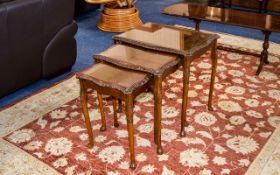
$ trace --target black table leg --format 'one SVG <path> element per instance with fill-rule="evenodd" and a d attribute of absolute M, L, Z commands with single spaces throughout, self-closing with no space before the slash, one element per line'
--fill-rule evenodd
<path fill-rule="evenodd" d="M 122 111 L 122 102 L 119 98 L 118 100 L 118 113 L 121 113 Z"/>
<path fill-rule="evenodd" d="M 221 0 L 222 6 L 222 8 L 225 8 L 225 0 Z"/>
<path fill-rule="evenodd" d="M 269 41 L 269 37 L 271 33 L 270 31 L 263 31 L 263 32 L 265 36 L 263 46 L 263 51 L 261 53 L 260 59 L 260 63 L 256 73 L 256 75 L 260 75 L 259 74 L 261 71 L 264 64 L 268 64 L 268 55 Z"/>
<path fill-rule="evenodd" d="M 201 20 L 195 19 L 192 20 L 195 22 L 195 30 L 198 31 L 200 30 L 200 24 Z"/>
<path fill-rule="evenodd" d="M 265 13 L 267 13 L 267 11 L 269 0 L 263 0 L 264 2 L 264 7 L 263 8 Z"/>
<path fill-rule="evenodd" d="M 259 0 L 259 13 L 262 13 L 264 6 L 264 0 Z"/>
<path fill-rule="evenodd" d="M 231 8 L 232 4 L 232 0 L 229 0 L 229 6 L 228 4 L 229 8 Z"/>

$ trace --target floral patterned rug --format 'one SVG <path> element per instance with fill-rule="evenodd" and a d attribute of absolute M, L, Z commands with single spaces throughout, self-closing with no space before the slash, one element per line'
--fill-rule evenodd
<path fill-rule="evenodd" d="M 269 56 L 270 64 L 264 66 L 262 73 L 258 76 L 254 76 L 259 59 L 251 56 L 219 51 L 219 57 L 213 102 L 214 112 L 207 111 L 208 93 L 211 69 L 209 53 L 194 61 L 191 68 L 188 117 L 190 125 L 186 128 L 187 136 L 182 138 L 179 135 L 182 80 L 182 73 L 181 69 L 167 77 L 163 84 L 164 97 L 162 115 L 162 136 L 164 155 L 156 155 L 156 147 L 153 141 L 153 95 L 149 93 L 144 93 L 137 97 L 134 110 L 135 152 L 136 151 L 137 168 L 133 171 L 129 169 L 129 155 L 125 114 L 120 112 L 119 119 L 120 127 L 113 128 L 111 101 L 104 100 L 107 120 L 107 131 L 103 132 L 99 131 L 100 126 L 100 116 L 95 92 L 91 93 L 89 101 L 90 114 L 95 136 L 95 144 L 93 148 L 87 148 L 88 140 L 79 98 L 70 101 L 51 111 L 35 120 L 5 136 L 4 139 L 20 148 L 63 174 L 71 175 L 76 174 L 94 175 L 105 174 L 115 175 L 120 174 L 160 174 L 164 175 L 181 174 L 197 174 L 201 175 L 220 174 L 244 174 L 266 144 L 280 122 L 280 56 L 274 55 Z"/>

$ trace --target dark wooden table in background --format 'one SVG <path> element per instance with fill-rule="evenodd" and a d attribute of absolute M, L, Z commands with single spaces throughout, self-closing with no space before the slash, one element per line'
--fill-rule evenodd
<path fill-rule="evenodd" d="M 257 71 L 256 72 L 257 76 L 261 72 L 262 68 L 265 63 L 268 64 L 268 59 L 269 37 L 272 32 L 276 32 L 280 33 L 280 16 L 275 16 L 257 13 L 240 11 L 238 10 L 218 8 L 216 7 L 211 7 L 204 5 L 193 4 L 183 3 L 178 3 L 165 8 L 161 11 L 165 14 L 174 16 L 185 17 L 194 21 L 196 25 L 196 30 L 199 30 L 199 26 L 201 21 L 207 21 L 220 23 L 225 24 L 238 26 L 255 29 L 262 31 L 264 34 L 263 51 L 259 54 L 251 53 L 235 49 L 223 47 L 219 46 L 219 49 L 235 52 L 243 54 L 247 54 L 255 56 L 260 57 L 260 63 Z"/>

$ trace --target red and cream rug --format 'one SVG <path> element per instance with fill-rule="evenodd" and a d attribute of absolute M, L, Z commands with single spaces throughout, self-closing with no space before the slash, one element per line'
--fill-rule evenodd
<path fill-rule="evenodd" d="M 119 114 L 120 127 L 114 129 L 112 118 L 112 106 L 110 101 L 104 101 L 107 120 L 107 131 L 100 132 L 100 117 L 95 93 L 91 93 L 89 106 L 92 124 L 94 129 L 95 145 L 92 149 L 87 148 L 88 140 L 80 103 L 78 96 L 79 88 L 77 80 L 73 77 L 0 112 L 0 132 L 1 136 L 0 145 L 0 174 L 24 174 L 28 172 L 32 174 L 58 174 L 97 175 L 108 174 L 112 175 L 125 174 L 160 174 L 164 175 L 197 174 L 201 175 L 222 174 L 267 174 L 279 173 L 280 149 L 280 103 L 280 60 L 279 45 L 272 44 L 271 54 L 269 58 L 270 64 L 264 66 L 261 76 L 254 76 L 259 61 L 256 57 L 232 53 L 219 50 L 219 57 L 213 102 L 214 112 L 207 111 L 208 93 L 211 69 L 210 58 L 208 53 L 192 63 L 191 72 L 189 98 L 188 119 L 190 126 L 186 127 L 187 136 L 182 138 L 179 135 L 182 80 L 182 71 L 179 70 L 166 78 L 163 85 L 164 91 L 162 129 L 164 155 L 157 155 L 155 145 L 153 141 L 153 95 L 149 93 L 142 93 L 136 100 L 134 112 L 135 149 L 136 153 L 137 167 L 134 171 L 129 169 L 129 155 L 126 126 L 126 121 L 124 113 Z M 256 49 L 256 41 L 227 35 L 223 35 L 219 43 L 226 44 L 233 40 L 248 44 L 242 49 Z"/>

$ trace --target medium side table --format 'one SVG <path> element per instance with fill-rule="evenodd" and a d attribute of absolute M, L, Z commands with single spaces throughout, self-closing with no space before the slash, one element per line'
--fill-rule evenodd
<path fill-rule="evenodd" d="M 131 47 L 123 45 L 115 45 L 107 50 L 99 54 L 95 55 L 96 62 L 104 62 L 112 64 L 116 66 L 128 69 L 133 70 L 144 72 L 153 75 L 153 80 L 152 82 L 155 102 L 154 113 L 154 140 L 157 146 L 157 153 L 162 155 L 163 151 L 161 141 L 161 121 L 162 99 L 162 82 L 165 77 L 177 70 L 180 64 L 180 59 L 174 55 L 166 54 L 160 54 L 157 52 L 151 52 L 142 49 L 138 49 Z M 180 122 L 182 123 L 185 121 L 183 120 Z"/>

